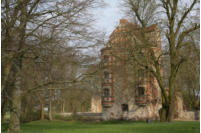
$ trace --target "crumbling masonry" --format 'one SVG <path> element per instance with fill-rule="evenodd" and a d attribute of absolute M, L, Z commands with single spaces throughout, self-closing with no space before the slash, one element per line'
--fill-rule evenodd
<path fill-rule="evenodd" d="M 107 120 L 110 119 L 128 119 L 141 120 L 149 118 L 150 119 L 159 119 L 158 110 L 161 108 L 160 89 L 155 78 L 150 75 L 152 74 L 145 72 L 140 72 L 136 73 L 136 79 L 137 84 L 131 87 L 130 88 L 128 84 L 130 71 L 126 68 L 129 66 L 125 62 L 117 58 L 126 58 L 127 56 L 126 54 L 130 45 L 129 42 L 129 34 L 130 32 L 134 33 L 135 37 L 140 40 L 140 32 L 142 32 L 141 28 L 137 24 L 129 23 L 126 19 L 121 19 L 120 23 L 110 36 L 110 39 L 106 47 L 101 50 L 102 66 L 103 73 L 102 88 L 102 103 L 103 109 L 102 111 L 103 115 L 103 119 Z M 142 30 L 156 42 L 156 46 L 151 47 L 155 50 L 155 54 L 159 54 L 161 51 L 161 47 L 160 32 L 156 25 L 154 25 Z"/>
<path fill-rule="evenodd" d="M 124 19 L 120 19 L 120 23 L 110 36 L 110 38 L 106 46 L 101 50 L 102 82 L 102 92 L 101 97 L 95 95 L 92 99 L 91 106 L 91 112 L 96 113 L 100 113 L 103 120 L 120 119 L 143 120 L 149 119 L 154 120 L 159 120 L 159 110 L 161 107 L 161 94 L 159 86 L 155 78 L 150 73 L 139 68 L 132 68 L 130 64 L 127 61 L 128 57 L 133 55 L 129 53 L 130 51 L 130 46 L 136 47 L 134 42 L 132 39 L 135 39 L 137 43 L 144 39 L 141 33 L 145 33 L 146 37 L 152 41 L 153 41 L 153 45 L 151 47 L 153 50 L 155 55 L 159 57 L 162 51 L 161 48 L 161 40 L 159 28 L 155 25 L 153 25 L 144 29 L 141 28 L 136 24 L 131 23 Z M 188 111 L 184 110 L 183 105 L 184 105 L 181 96 L 177 95 L 175 102 L 175 119 L 182 120 L 199 120 L 199 111 Z M 161 74 L 163 73 L 161 68 Z M 131 51 L 132 54 L 132 48 Z"/>

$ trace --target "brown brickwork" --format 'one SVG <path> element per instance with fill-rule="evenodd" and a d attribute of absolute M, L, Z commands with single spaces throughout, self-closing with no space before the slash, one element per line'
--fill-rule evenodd
<path fill-rule="evenodd" d="M 101 50 L 102 68 L 103 72 L 102 89 L 102 98 L 103 112 L 105 119 L 119 119 L 123 117 L 130 119 L 144 119 L 148 117 L 152 117 L 154 119 L 158 119 L 158 111 L 161 105 L 160 94 L 160 90 L 157 83 L 156 79 L 151 76 L 148 72 L 143 79 L 138 78 L 140 79 L 139 85 L 132 89 L 137 91 L 135 93 L 131 93 L 128 86 L 129 74 L 126 61 L 120 60 L 119 62 L 118 56 L 122 59 L 126 59 L 128 57 L 125 50 L 129 48 L 130 35 L 126 33 L 131 32 L 138 40 L 143 39 L 140 34 L 143 32 L 154 41 L 156 41 L 156 46 L 153 46 L 156 55 L 159 55 L 161 52 L 161 46 L 160 33 L 157 25 L 153 25 L 145 29 L 141 29 L 137 24 L 130 23 L 125 19 L 120 19 L 120 23 L 110 36 L 107 46 Z M 125 109 L 128 105 L 128 110 L 126 114 L 123 109 L 122 108 L 123 104 Z M 138 86 L 139 90 L 135 88 Z M 137 109 L 138 111 L 133 111 Z M 137 112 L 140 110 L 142 112 Z"/>

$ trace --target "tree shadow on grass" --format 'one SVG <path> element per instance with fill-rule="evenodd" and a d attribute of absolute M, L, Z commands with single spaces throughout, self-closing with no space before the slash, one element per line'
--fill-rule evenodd
<path fill-rule="evenodd" d="M 146 123 L 146 121 L 141 121 L 127 120 L 112 120 L 108 121 L 103 121 L 99 123 L 102 124 L 128 124 L 141 123 Z M 154 121 L 152 122 L 156 122 L 158 121 Z"/>
<path fill-rule="evenodd" d="M 9 123 L 2 123 L 1 126 L 1 132 L 4 133 L 8 130 Z"/>

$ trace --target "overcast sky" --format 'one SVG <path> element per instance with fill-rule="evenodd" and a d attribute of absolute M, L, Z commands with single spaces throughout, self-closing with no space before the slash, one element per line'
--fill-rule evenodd
<path fill-rule="evenodd" d="M 95 26 L 96 24 L 96 28 L 100 29 L 100 30 L 105 32 L 108 35 L 112 32 L 119 23 L 119 21 L 122 17 L 123 19 L 123 14 L 120 10 L 119 4 L 120 0 L 104 0 L 106 4 L 106 6 L 104 8 L 98 9 L 95 10 L 94 13 L 97 20 Z"/>
<path fill-rule="evenodd" d="M 103 0 L 106 4 L 107 5 L 103 8 L 95 9 L 93 13 L 95 14 L 95 17 L 97 21 L 95 23 L 96 28 L 104 32 L 108 35 L 112 34 L 111 33 L 119 23 L 119 20 L 122 18 L 126 18 L 121 10 L 120 4 L 121 0 Z M 183 5 L 189 5 L 187 4 L 192 3 L 192 0 L 185 0 L 179 3 Z"/>

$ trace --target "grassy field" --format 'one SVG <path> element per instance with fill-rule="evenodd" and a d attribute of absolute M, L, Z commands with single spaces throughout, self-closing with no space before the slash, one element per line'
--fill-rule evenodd
<path fill-rule="evenodd" d="M 52 122 L 46 121 L 33 121 L 35 122 L 25 123 L 27 124 L 22 124 L 21 129 L 22 129 L 22 133 L 199 133 L 200 131 L 200 122 L 178 122 L 168 123 L 152 122 L 148 124 L 144 122 L 137 122 L 119 121 L 107 122 L 93 123 L 75 122 L 55 121 L 50 121 Z M 2 133 L 6 133 L 5 132 L 8 126 L 8 124 L 2 124 Z"/>

